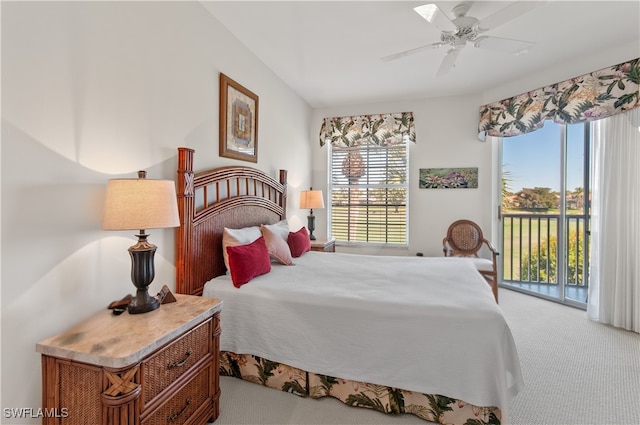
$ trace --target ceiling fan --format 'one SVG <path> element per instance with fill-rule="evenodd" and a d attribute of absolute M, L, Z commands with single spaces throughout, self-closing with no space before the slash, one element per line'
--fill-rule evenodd
<path fill-rule="evenodd" d="M 446 74 L 453 68 L 460 52 L 469 44 L 477 48 L 496 50 L 513 54 L 521 54 L 526 52 L 534 43 L 526 41 L 487 36 L 482 34 L 524 14 L 546 2 L 544 1 L 516 1 L 481 20 L 467 14 L 473 2 L 463 2 L 455 6 L 451 12 L 452 18 L 448 17 L 436 4 L 431 3 L 416 7 L 413 9 L 428 22 L 441 30 L 441 41 L 429 44 L 384 57 L 380 60 L 387 61 L 393 60 L 427 50 L 434 50 L 444 46 L 450 46 L 436 73 L 436 77 Z"/>

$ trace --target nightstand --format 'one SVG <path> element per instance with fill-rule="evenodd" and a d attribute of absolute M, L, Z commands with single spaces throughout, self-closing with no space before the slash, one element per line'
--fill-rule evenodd
<path fill-rule="evenodd" d="M 42 354 L 42 379 L 43 411 L 56 413 L 43 419 L 43 424 L 57 424 L 61 421 L 66 424 L 151 425 L 169 422 L 179 424 L 204 424 L 219 416 L 219 336 L 220 332 L 219 313 L 223 304 L 219 299 L 175 294 L 176 302 L 164 304 L 158 309 L 147 313 L 130 315 L 127 311 L 118 316 L 106 309 L 67 331 L 39 342 L 35 349 Z"/>
<path fill-rule="evenodd" d="M 335 252 L 335 239 L 328 240 L 324 239 L 311 240 L 311 251 L 328 252 Z"/>

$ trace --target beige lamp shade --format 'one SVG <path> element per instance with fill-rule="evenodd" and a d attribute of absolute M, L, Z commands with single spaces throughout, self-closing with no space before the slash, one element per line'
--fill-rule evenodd
<path fill-rule="evenodd" d="M 319 209 L 324 208 L 324 204 L 322 192 L 321 190 L 307 190 L 301 192 L 300 201 L 300 209 Z"/>
<path fill-rule="evenodd" d="M 156 180 L 141 178 L 137 179 L 117 179 L 109 180 L 106 193 L 106 199 L 102 226 L 104 230 L 138 230 L 174 227 L 179 226 L 179 215 L 177 205 L 177 199 L 174 182 L 169 180 Z"/>

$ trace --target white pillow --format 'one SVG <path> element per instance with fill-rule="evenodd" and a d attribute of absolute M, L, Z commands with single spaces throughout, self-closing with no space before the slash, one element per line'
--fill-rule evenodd
<path fill-rule="evenodd" d="M 290 230 L 289 231 L 289 226 L 287 220 L 288 219 L 284 219 L 272 225 L 265 225 L 263 226 L 267 228 L 278 235 L 279 236 L 285 241 L 287 241 Z"/>
<path fill-rule="evenodd" d="M 239 229 L 224 228 L 223 232 L 222 241 L 223 256 L 225 265 L 228 271 L 230 270 L 227 249 L 228 246 L 233 246 L 246 245 L 251 243 L 263 235 L 260 230 L 260 227 L 257 226 L 248 227 Z"/>

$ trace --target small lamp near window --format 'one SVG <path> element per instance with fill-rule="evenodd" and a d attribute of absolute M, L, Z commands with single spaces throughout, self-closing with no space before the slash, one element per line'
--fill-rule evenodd
<path fill-rule="evenodd" d="M 157 247 L 146 240 L 149 235 L 145 233 L 145 229 L 178 227 L 179 223 L 179 216 L 174 182 L 169 180 L 158 180 L 146 179 L 146 171 L 138 171 L 138 179 L 115 179 L 109 180 L 106 193 L 106 200 L 102 226 L 104 230 L 139 230 L 138 242 L 129 248 L 132 263 L 131 278 L 138 291 L 127 308 L 130 314 L 144 313 L 157 309 L 161 303 L 158 299 L 149 295 L 148 288 L 155 276 L 154 257 Z"/>
<path fill-rule="evenodd" d="M 316 237 L 312 234 L 315 229 L 315 217 L 313 214 L 313 208 L 319 209 L 324 208 L 324 204 L 322 192 L 321 190 L 314 190 L 313 191 L 311 187 L 310 190 L 304 191 L 301 192 L 300 201 L 300 209 L 310 209 L 310 214 L 307 216 L 308 220 L 308 227 L 310 240 L 316 240 Z"/>

